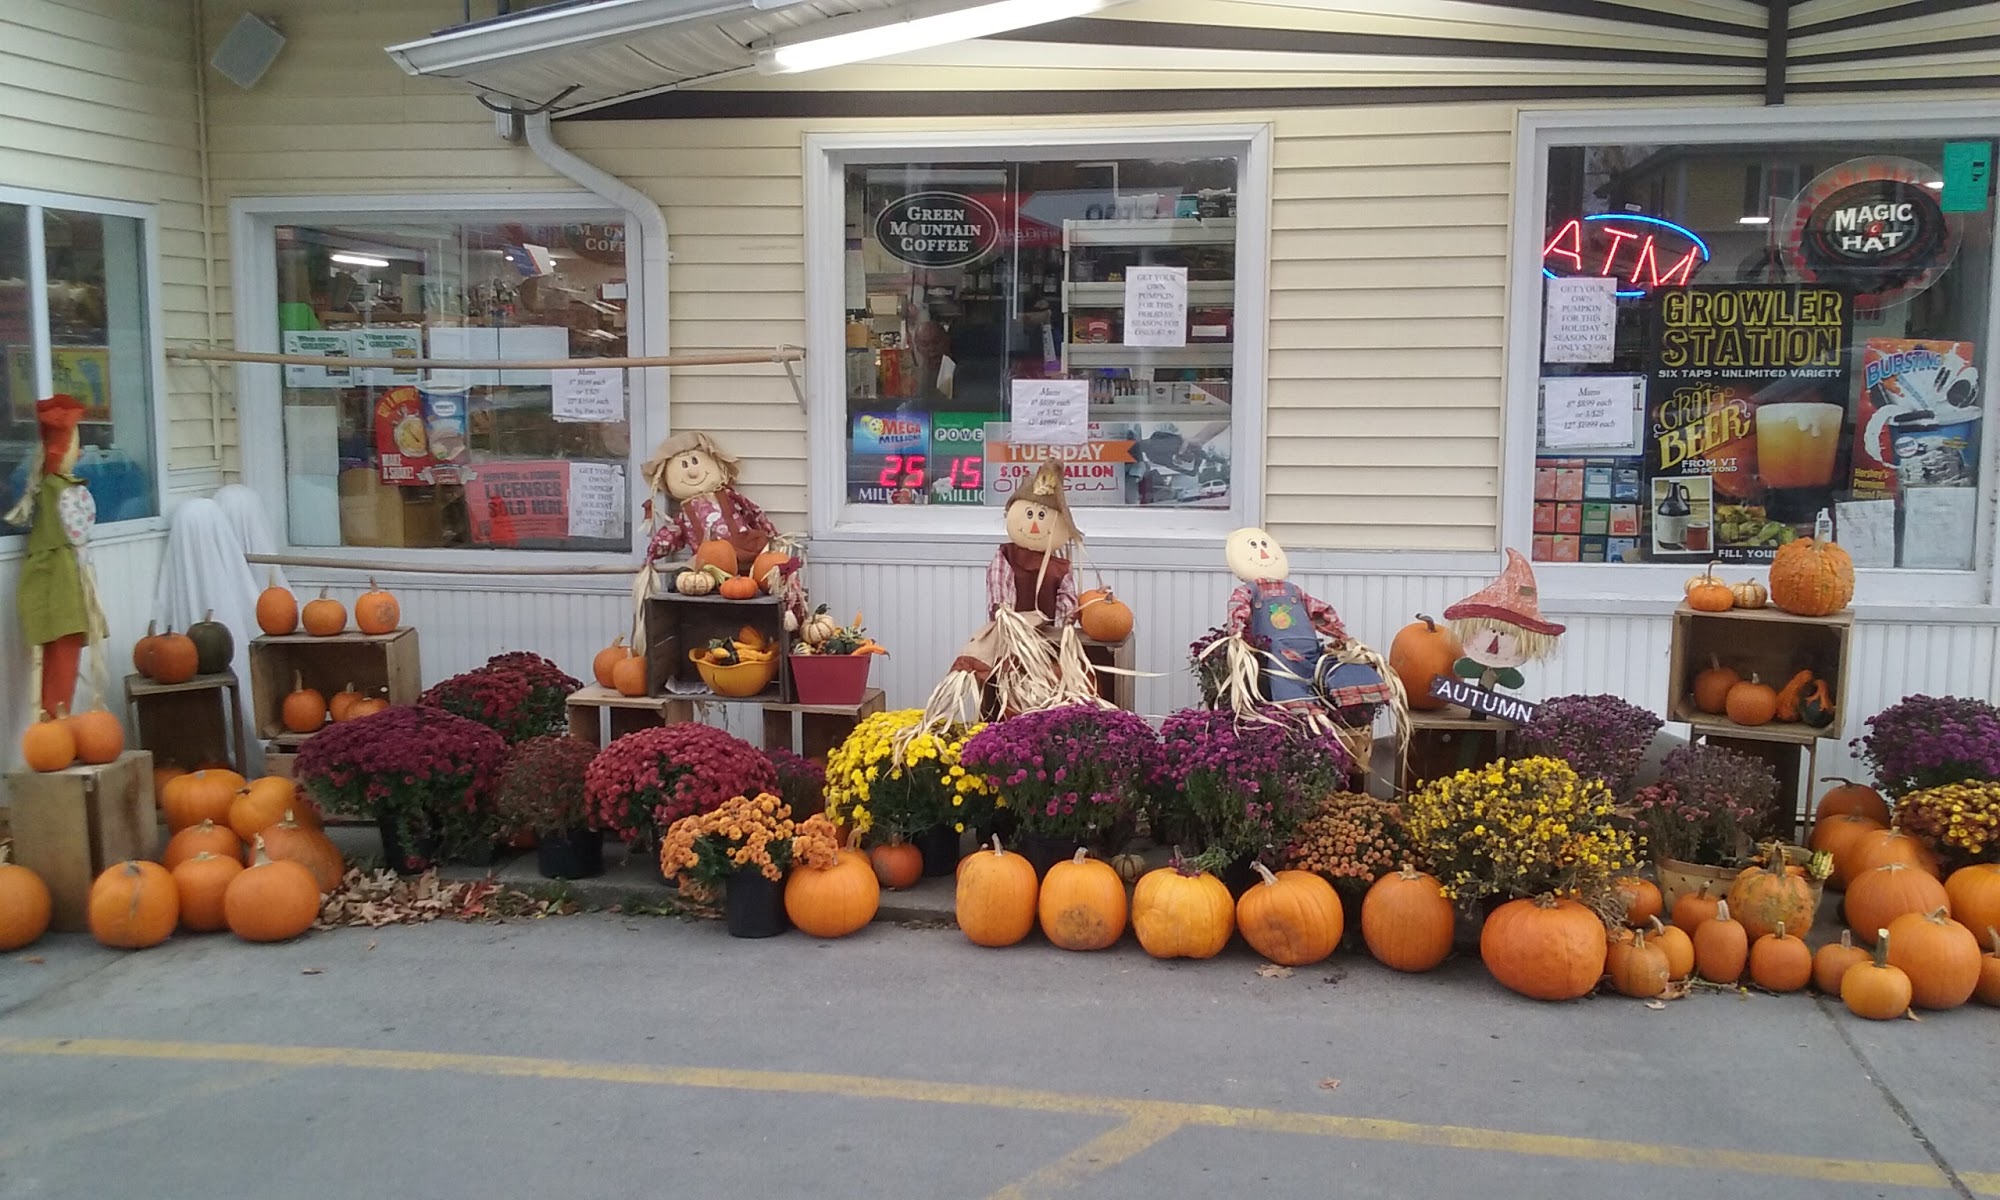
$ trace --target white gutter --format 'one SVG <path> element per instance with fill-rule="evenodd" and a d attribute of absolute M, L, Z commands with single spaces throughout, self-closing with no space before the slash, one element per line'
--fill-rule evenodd
<path fill-rule="evenodd" d="M 518 59 L 545 57 L 551 52 L 591 48 L 675 25 L 726 19 L 741 14 L 787 7 L 801 0 L 599 0 L 595 3 L 524 11 L 508 18 L 483 21 L 386 48 L 393 60 L 411 75 L 459 76 L 473 69 Z"/>

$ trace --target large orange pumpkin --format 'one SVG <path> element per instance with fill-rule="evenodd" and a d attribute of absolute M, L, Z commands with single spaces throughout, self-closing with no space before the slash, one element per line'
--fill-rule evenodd
<path fill-rule="evenodd" d="M 1237 928 L 1251 948 L 1277 965 L 1295 967 L 1319 962 L 1334 953 L 1344 931 L 1344 915 L 1338 895 L 1326 880 L 1311 872 L 1293 869 L 1274 873 L 1260 863 L 1252 863 L 1261 881 L 1250 886 L 1237 901 L 1235 918 Z"/>
<path fill-rule="evenodd" d="M 1753 943 L 1784 926 L 1797 938 L 1809 931 L 1816 913 L 1818 897 L 1802 869 L 1785 866 L 1782 847 L 1772 846 L 1771 867 L 1751 867 L 1742 872 L 1732 884 L 1727 897 L 1731 912 Z"/>
<path fill-rule="evenodd" d="M 1921 1009 L 1948 1009 L 1958 1007 L 1971 998 L 1981 979 L 1980 942 L 1963 924 L 1951 918 L 1943 906 L 1929 912 L 1905 914 L 1887 926 L 1890 937 L 1888 962 L 1902 969 L 1911 982 L 1913 1004 Z"/>
<path fill-rule="evenodd" d="M 224 897 L 229 885 L 245 868 L 239 859 L 214 855 L 204 851 L 170 868 L 178 895 L 180 928 L 193 932 L 214 932 L 225 928 Z"/>
<path fill-rule="evenodd" d="M 1814 811 L 1815 822 L 1837 815 L 1852 813 L 1867 817 L 1885 826 L 1891 823 L 1891 813 L 1887 802 L 1877 790 L 1843 777 L 1825 777 L 1820 781 L 1839 784 L 1822 795 Z"/>
<path fill-rule="evenodd" d="M 616 688 L 612 673 L 617 664 L 630 656 L 630 651 L 626 648 L 624 635 L 620 635 L 607 647 L 597 652 L 592 663 L 593 677 L 600 687 Z"/>
<path fill-rule="evenodd" d="M 1789 613 L 1813 617 L 1826 616 L 1844 609 L 1852 600 L 1855 584 L 1854 568 L 1850 554 L 1837 544 L 1804 538 L 1780 547 L 1776 552 L 1770 571 L 1770 598 L 1777 607 Z"/>
<path fill-rule="evenodd" d="M 1003 947 L 1019 943 L 1035 925 L 1038 913 L 1039 883 L 1034 868 L 1024 856 L 1002 849 L 998 836 L 993 837 L 990 850 L 982 848 L 962 860 L 958 867 L 955 895 L 955 916 L 960 929 L 973 944 L 989 947 Z"/>
<path fill-rule="evenodd" d="M 881 888 L 897 890 L 911 887 L 922 878 L 922 853 L 915 844 L 903 840 L 874 846 L 869 852 L 869 860 Z"/>
<path fill-rule="evenodd" d="M 1859 813 L 1842 813 L 1820 818 L 1815 824 L 1809 839 L 1809 847 L 1816 852 L 1823 851 L 1833 856 L 1833 868 L 1826 885 L 1838 889 L 1844 889 L 1856 865 L 1855 852 L 1858 843 L 1864 835 L 1887 828 L 1870 817 Z"/>
<path fill-rule="evenodd" d="M 8 847 L 0 844 L 0 953 L 17 950 L 38 940 L 47 929 L 52 914 L 52 896 L 44 882 L 34 870 L 7 861 Z"/>
<path fill-rule="evenodd" d="M 725 539 L 712 539 L 703 542 L 697 547 L 693 561 L 693 568 L 697 571 L 713 565 L 732 577 L 738 573 L 739 565 L 738 550 L 733 543 Z"/>
<path fill-rule="evenodd" d="M 1226 946 L 1234 930 L 1235 907 L 1228 889 L 1216 876 L 1179 862 L 1145 873 L 1135 886 L 1132 904 L 1132 925 L 1143 949 L 1154 958 L 1212 958 Z"/>
<path fill-rule="evenodd" d="M 1116 943 L 1125 929 L 1128 915 L 1128 901 L 1124 883 L 1114 868 L 1079 848 L 1071 860 L 1054 864 L 1039 884 L 1037 905 L 1040 928 L 1051 943 L 1064 950 L 1089 951 L 1104 949 Z"/>
<path fill-rule="evenodd" d="M 180 830 L 170 836 L 161 854 L 161 863 L 170 871 L 189 859 L 203 853 L 230 858 L 240 863 L 243 856 L 243 842 L 230 827 L 205 819 L 197 824 Z"/>
<path fill-rule="evenodd" d="M 273 567 L 267 575 L 267 587 L 259 595 L 256 605 L 256 619 L 262 632 L 271 636 L 283 636 L 295 632 L 298 626 L 299 606 L 293 593 L 278 584 L 276 571 Z"/>
<path fill-rule="evenodd" d="M 1371 955 L 1393 970 L 1424 973 L 1440 965 L 1451 952 L 1456 917 L 1450 901 L 1443 896 L 1438 880 L 1405 864 L 1400 870 L 1376 880 L 1363 898 L 1360 920 L 1362 935 Z"/>
<path fill-rule="evenodd" d="M 1387 662 L 1401 680 L 1410 709 L 1434 711 L 1448 707 L 1447 703 L 1430 695 L 1431 681 L 1440 676 L 1451 677 L 1455 665 L 1463 656 L 1462 643 L 1456 634 L 1430 617 L 1419 614 L 1414 622 L 1398 631 L 1391 643 Z"/>
<path fill-rule="evenodd" d="M 2000 863 L 1979 863 L 1963 867 L 1952 873 L 1944 883 L 1952 916 L 1977 934 L 1982 934 L 1989 927 L 2000 927 Z"/>
<path fill-rule="evenodd" d="M 301 616 L 303 627 L 308 634 L 322 637 L 338 635 L 345 630 L 347 622 L 347 611 L 341 603 L 330 596 L 330 589 L 322 588 L 318 597 L 310 601 L 304 606 Z"/>
<path fill-rule="evenodd" d="M 368 590 L 357 598 L 354 608 L 354 618 L 357 629 L 364 634 L 374 636 L 395 632 L 400 620 L 400 605 L 395 596 L 377 585 L 375 578 L 368 579 Z"/>
<path fill-rule="evenodd" d="M 51 718 L 45 717 L 29 725 L 22 735 L 21 748 L 23 762 L 34 772 L 51 772 L 66 769 L 76 760 L 77 752 L 74 732 L 65 720 Z"/>
<path fill-rule="evenodd" d="M 1111 644 L 1122 643 L 1131 635 L 1134 625 L 1134 616 L 1129 606 L 1115 598 L 1110 589 L 1101 587 L 1085 592 L 1079 597 L 1078 618 L 1084 634 L 1095 641 Z"/>
<path fill-rule="evenodd" d="M 164 866 L 146 861 L 130 860 L 109 867 L 92 883 L 87 902 L 88 925 L 94 937 L 105 946 L 124 949 L 141 949 L 159 944 L 171 936 L 179 920 L 178 892 L 171 876 Z"/>
<path fill-rule="evenodd" d="M 233 771 L 209 769 L 192 772 L 170 782 L 160 798 L 160 808 L 170 831 L 175 833 L 206 820 L 222 826 L 228 826 L 230 808 L 237 793 L 245 784 L 243 777 Z"/>
<path fill-rule="evenodd" d="M 199 671 L 199 650 L 191 638 L 170 629 L 155 638 L 149 660 L 152 680 L 164 684 L 179 684 L 193 678 Z"/>
<path fill-rule="evenodd" d="M 259 841 L 270 858 L 277 861 L 295 861 L 310 871 L 320 892 L 328 893 L 337 889 L 345 873 L 345 862 L 339 850 L 322 831 L 306 826 L 296 820 L 292 811 L 282 813 L 281 819 L 253 836 L 253 844 Z"/>
<path fill-rule="evenodd" d="M 255 862 L 228 883 L 224 897 L 224 913 L 227 925 L 238 937 L 251 942 L 274 942 L 288 940 L 307 932 L 319 917 L 321 893 L 310 870 L 296 862 L 270 859 L 261 838 L 255 846 Z"/>
<path fill-rule="evenodd" d="M 1923 841 L 1899 829 L 1870 831 L 1857 838 L 1850 852 L 1852 871 L 1857 875 L 1892 862 L 1900 862 L 1917 868 L 1935 877 L 1941 877 L 1942 869 L 1940 859 Z"/>
<path fill-rule="evenodd" d="M 125 746 L 125 729 L 119 719 L 100 704 L 66 719 L 75 742 L 77 758 L 83 763 L 97 765 L 113 762 L 123 753 Z"/>
<path fill-rule="evenodd" d="M 1480 939 L 1480 957 L 1496 980 L 1512 991 L 1538 1000 L 1563 1000 L 1582 997 L 1594 989 L 1605 970 L 1608 948 L 1604 924 L 1590 909 L 1573 900 L 1544 896 L 1533 899 L 1517 899 L 1501 905 L 1487 917 Z"/>
<path fill-rule="evenodd" d="M 784 884 L 784 907 L 794 926 L 811 937 L 840 938 L 860 930 L 873 920 L 879 906 L 880 887 L 867 857 L 858 850 L 838 849 L 834 865 L 826 867 L 802 866 L 793 870 Z"/>
<path fill-rule="evenodd" d="M 1845 897 L 1844 910 L 1848 923 L 1863 941 L 1873 942 L 1875 930 L 1887 927 L 1903 915 L 1926 913 L 1949 905 L 1949 898 L 1942 883 L 1925 870 L 1897 860 L 1860 873 L 1851 880 Z"/>

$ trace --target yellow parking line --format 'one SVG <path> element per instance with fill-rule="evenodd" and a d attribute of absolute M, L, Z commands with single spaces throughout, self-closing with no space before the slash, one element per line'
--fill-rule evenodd
<path fill-rule="evenodd" d="M 1106 1134 L 1110 1150 L 1135 1154 L 1181 1125 L 1383 1142 L 1627 1165 L 1691 1168 L 1829 1182 L 1930 1189 L 1950 1188 L 1947 1178 L 1928 1162 L 1891 1162 L 1664 1145 L 1358 1117 L 1097 1096 L 1018 1088 L 816 1073 L 582 1062 L 543 1058 L 350 1048 L 106 1039 L 0 1038 L 0 1055 L 257 1063 L 278 1066 L 426 1072 L 830 1096 L 1122 1118 L 1121 1126 Z M 1961 1175 L 1974 1192 L 2000 1197 L 2000 1172 Z"/>
<path fill-rule="evenodd" d="M 1030 1200 L 1068 1190 L 1089 1177 L 1122 1163 L 1157 1144 L 1183 1126 L 1182 1122 L 1169 1116 L 1149 1112 L 1134 1116 L 1025 1177 L 993 1193 L 987 1200 Z"/>

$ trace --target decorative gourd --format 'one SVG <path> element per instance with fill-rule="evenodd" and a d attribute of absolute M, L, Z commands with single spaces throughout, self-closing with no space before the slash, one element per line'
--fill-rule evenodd
<path fill-rule="evenodd" d="M 1746 726 L 1759 726 L 1769 723 L 1777 713 L 1777 693 L 1754 676 L 1748 681 L 1740 682 L 1728 690 L 1725 706 L 1725 713 L 1732 722 Z"/>
<path fill-rule="evenodd" d="M 1408 972 L 1432 971 L 1451 953 L 1456 918 L 1450 901 L 1444 897 L 1437 879 L 1406 864 L 1400 870 L 1377 879 L 1363 898 L 1360 923 L 1363 939 L 1373 957 L 1392 969 Z"/>
<path fill-rule="evenodd" d="M 612 668 L 613 687 L 622 695 L 636 697 L 646 695 L 648 690 L 648 660 L 642 655 L 629 655 Z"/>
<path fill-rule="evenodd" d="M 337 890 L 345 873 L 345 860 L 331 840 L 319 829 L 297 819 L 293 810 L 286 810 L 278 821 L 251 838 L 252 844 L 261 843 L 272 860 L 297 862 L 311 873 L 319 892 L 328 893 Z"/>
<path fill-rule="evenodd" d="M 869 852 L 870 862 L 881 888 L 899 890 L 913 886 L 922 877 L 922 853 L 913 843 L 899 841 L 875 846 Z"/>
<path fill-rule="evenodd" d="M 776 585 L 782 580 L 782 568 L 792 561 L 792 557 L 782 552 L 767 550 L 756 556 L 749 574 L 763 592 L 770 593 L 776 591 Z"/>
<path fill-rule="evenodd" d="M 285 941 L 307 932 L 319 916 L 321 893 L 311 871 L 297 862 L 271 859 L 261 836 L 254 844 L 254 862 L 227 885 L 224 897 L 225 920 L 230 930 L 243 940 L 255 942 Z"/>
<path fill-rule="evenodd" d="M 689 596 L 705 596 L 714 592 L 717 580 L 708 571 L 688 570 L 679 573 L 675 579 L 674 586 L 677 593 Z"/>
<path fill-rule="evenodd" d="M 873 920 L 879 906 L 880 887 L 867 856 L 855 849 L 837 849 L 835 863 L 827 867 L 800 866 L 792 871 L 785 882 L 784 907 L 794 926 L 811 937 L 840 938 L 860 930 Z"/>
<path fill-rule="evenodd" d="M 1078 620 L 1085 636 L 1099 642 L 1111 644 L 1122 643 L 1131 635 L 1134 625 L 1134 616 L 1129 606 L 1118 600 L 1108 588 L 1098 588 L 1085 592 L 1079 597 Z"/>
<path fill-rule="evenodd" d="M 1852 600 L 1855 583 L 1854 567 L 1849 553 L 1837 544 L 1804 538 L 1782 546 L 1776 551 L 1769 574 L 1771 600 L 1779 608 L 1791 614 L 1814 617 L 1826 616 L 1844 609 Z"/>
<path fill-rule="evenodd" d="M 1731 610 L 1736 603 L 1730 587 L 1713 574 L 1715 564 L 1711 563 L 1703 575 L 1690 580 L 1685 588 L 1685 597 L 1690 607 L 1700 612 L 1719 612 Z"/>
<path fill-rule="evenodd" d="M 718 585 L 717 591 L 722 598 L 733 600 L 746 600 L 755 598 L 760 594 L 756 581 L 746 576 L 733 576 Z"/>
<path fill-rule="evenodd" d="M 51 772 L 66 769 L 77 759 L 77 749 L 74 732 L 65 720 L 55 719 L 43 713 L 42 718 L 29 725 L 22 735 L 21 748 L 23 763 L 35 772 Z"/>
<path fill-rule="evenodd" d="M 593 675 L 598 685 L 607 688 L 613 688 L 612 670 L 618 662 L 631 655 L 626 646 L 624 636 L 620 635 L 608 646 L 600 651 L 594 656 L 592 664 Z"/>
<path fill-rule="evenodd" d="M 1606 967 L 1614 989 L 1626 996 L 1645 999 L 1659 997 L 1666 989 L 1672 977 L 1667 953 L 1655 943 L 1649 943 L 1644 932 L 1636 933 L 1631 942 L 1613 944 L 1607 951 Z"/>
<path fill-rule="evenodd" d="M 1534 999 L 1563 1000 L 1579 998 L 1593 990 L 1604 973 L 1608 951 L 1604 926 L 1594 912 L 1576 901 L 1546 895 L 1531 899 L 1517 899 L 1501 905 L 1488 916 L 1480 936 L 1480 957 L 1493 977 L 1506 988 Z"/>
<path fill-rule="evenodd" d="M 1971 864 L 1954 871 L 1944 882 L 1952 916 L 1974 931 L 1982 931 L 1991 926 L 2000 927 L 2000 862 Z"/>
<path fill-rule="evenodd" d="M 1735 607 L 1745 609 L 1760 609 L 1766 607 L 1768 602 L 1768 592 L 1765 586 L 1753 580 L 1747 580 L 1730 586 Z"/>
<path fill-rule="evenodd" d="M 229 885 L 245 868 L 239 858 L 219 856 L 203 851 L 169 868 L 178 896 L 180 928 L 192 932 L 216 932 L 226 927 L 224 898 Z"/>
<path fill-rule="evenodd" d="M 1833 816 L 1851 813 L 1867 817 L 1885 827 L 1891 822 L 1891 811 L 1886 801 L 1876 788 L 1855 782 L 1847 777 L 1822 777 L 1821 782 L 1838 784 L 1822 795 L 1814 809 L 1815 821 L 1821 821 Z"/>
<path fill-rule="evenodd" d="M 355 689 L 355 685 L 349 682 L 344 689 L 336 693 L 329 699 L 328 708 L 330 719 L 335 723 L 342 723 L 352 718 L 354 706 L 365 698 L 364 694 Z"/>
<path fill-rule="evenodd" d="M 206 610 L 202 620 L 189 626 L 186 635 L 194 644 L 197 654 L 197 671 L 201 674 L 216 674 L 229 669 L 233 661 L 235 650 L 233 634 L 227 626 L 214 620 L 213 610 Z"/>
<path fill-rule="evenodd" d="M 155 639 L 149 659 L 150 677 L 156 682 L 169 685 L 186 682 L 197 674 L 199 666 L 199 654 L 194 642 L 184 634 L 176 633 L 170 628 Z"/>
<path fill-rule="evenodd" d="M 200 770 L 178 778 L 171 782 L 160 797 L 160 809 L 171 833 L 175 833 L 205 821 L 227 827 L 233 799 L 246 782 L 242 776 L 232 771 Z"/>
<path fill-rule="evenodd" d="M 248 782 L 233 798 L 229 812 L 228 827 L 245 843 L 285 818 L 297 804 L 296 784 L 283 777 L 270 776 Z M 310 827 L 317 828 L 319 823 L 309 817 Z"/>
<path fill-rule="evenodd" d="M 1649 938 L 1667 956 L 1670 980 L 1675 982 L 1688 978 L 1694 971 L 1694 951 L 1692 940 L 1686 932 L 1677 926 L 1662 924 L 1656 916 L 1650 923 Z"/>
<path fill-rule="evenodd" d="M 329 713 L 325 699 L 317 690 L 304 687 L 301 672 L 295 672 L 295 689 L 286 696 L 282 704 L 281 719 L 285 729 L 296 734 L 310 734 L 320 729 L 327 721 Z"/>
<path fill-rule="evenodd" d="M 1876 930 L 1874 958 L 1851 967 L 1841 979 L 1840 996 L 1851 1012 L 1868 1019 L 1889 1020 L 1900 1018 L 1909 1011 L 1912 998 L 1912 983 L 1904 971 L 1886 960 L 1891 942 L 1887 927 Z"/>
<path fill-rule="evenodd" d="M 0 952 L 11 952 L 36 942 L 47 930 L 52 915 L 52 897 L 45 883 L 36 872 L 26 867 L 8 862 L 9 846 L 0 845 Z"/>
<path fill-rule="evenodd" d="M 1733 669 L 1721 666 L 1718 660 L 1712 657 L 1711 666 L 1696 675 L 1693 687 L 1695 705 L 1699 711 L 1713 715 L 1721 715 L 1726 711 L 1728 695 L 1733 688 L 1742 682 L 1741 676 Z"/>
<path fill-rule="evenodd" d="M 135 641 L 132 658 L 135 671 L 150 679 L 152 670 L 151 657 L 158 635 L 158 623 L 156 619 L 148 622 L 146 633 Z"/>
<path fill-rule="evenodd" d="M 1747 963 L 1749 944 L 1747 933 L 1741 923 L 1731 918 L 1728 901 L 1719 902 L 1715 917 L 1702 923 L 1693 934 L 1696 973 L 1711 983 L 1734 984 L 1741 978 Z"/>
<path fill-rule="evenodd" d="M 1713 918 L 1719 906 L 1719 899 L 1709 895 L 1710 885 L 1704 882 L 1696 892 L 1683 894 L 1676 899 L 1670 917 L 1671 923 L 1692 937 L 1701 924 Z"/>
<path fill-rule="evenodd" d="M 1133 884 L 1142 876 L 1146 869 L 1144 858 L 1138 854 L 1127 852 L 1115 855 L 1109 860 L 1110 864 L 1124 883 Z"/>
<path fill-rule="evenodd" d="M 1288 869 L 1274 874 L 1261 863 L 1252 864 L 1261 881 L 1250 886 L 1236 902 L 1235 924 L 1251 948 L 1277 965 L 1295 967 L 1316 963 L 1333 954 L 1344 931 L 1344 916 L 1340 901 L 1330 882 L 1311 872 Z"/>
<path fill-rule="evenodd" d="M 820 646 L 839 632 L 839 626 L 829 614 L 828 606 L 823 604 L 807 617 L 799 631 L 801 640 L 809 645 Z"/>
<path fill-rule="evenodd" d="M 1885 826 L 1869 816 L 1856 813 L 1840 813 L 1816 821 L 1809 840 L 1809 847 L 1816 852 L 1827 852 L 1833 857 L 1833 870 L 1827 881 L 1829 887 L 1844 889 L 1855 872 L 1856 859 L 1855 854 L 1860 840 L 1867 834 L 1884 830 Z"/>
<path fill-rule="evenodd" d="M 1900 862 L 1917 868 L 1936 878 L 1942 878 L 1942 865 L 1936 854 L 1922 840 L 1894 828 L 1869 832 L 1857 838 L 1850 855 L 1854 871 L 1856 875 L 1893 862 Z"/>
<path fill-rule="evenodd" d="M 713 567 L 732 577 L 736 575 L 739 563 L 737 550 L 733 543 L 724 539 L 712 539 L 703 542 L 698 546 L 693 559 L 694 568 L 698 570 L 708 567 Z"/>
<path fill-rule="evenodd" d="M 1071 860 L 1054 864 L 1040 883 L 1037 904 L 1039 925 L 1048 940 L 1062 950 L 1091 951 L 1108 948 L 1118 941 L 1127 924 L 1128 902 L 1124 883 L 1110 864 L 1090 858 L 1086 850 L 1078 849 Z"/>
<path fill-rule="evenodd" d="M 163 866 L 150 862 L 130 860 L 109 867 L 93 881 L 87 900 L 87 920 L 91 933 L 101 944 L 118 949 L 142 949 L 163 943 L 173 932 L 179 920 L 178 893 L 170 873 Z"/>
<path fill-rule="evenodd" d="M 1451 677 L 1456 663 L 1464 657 L 1462 643 L 1456 634 L 1427 615 L 1418 614 L 1415 621 L 1398 631 L 1391 644 L 1387 662 L 1403 684 L 1409 708 L 1417 710 L 1434 711 L 1448 707 L 1447 702 L 1430 696 L 1431 682 L 1439 676 Z"/>
<path fill-rule="evenodd" d="M 229 858 L 240 863 L 243 857 L 244 842 L 230 827 L 206 820 L 172 834 L 168 840 L 161 855 L 161 864 L 171 871 L 184 862 L 202 853 Z"/>
<path fill-rule="evenodd" d="M 355 625 L 361 633 L 373 636 L 395 632 L 400 622 L 400 604 L 394 595 L 378 586 L 374 577 L 368 579 L 368 590 L 357 598 L 354 608 Z"/>
<path fill-rule="evenodd" d="M 977 946 L 998 947 L 1013 945 L 1024 939 L 1036 923 L 1039 882 L 1033 867 L 1024 856 L 1004 850 L 997 835 L 992 838 L 991 850 L 981 849 L 961 861 L 956 880 L 955 913 L 960 930 Z"/>
<path fill-rule="evenodd" d="M 1774 844 L 1770 847 L 1767 867 L 1751 867 L 1742 872 L 1731 885 L 1727 898 L 1731 913 L 1743 925 L 1746 935 L 1754 941 L 1787 927 L 1801 934 L 1809 931 L 1817 910 L 1817 896 L 1803 870 L 1786 866 L 1782 845 Z"/>
<path fill-rule="evenodd" d="M 1971 998 L 1981 979 L 1979 940 L 1963 924 L 1953 919 L 1942 905 L 1930 912 L 1905 914 L 1886 926 L 1891 942 L 1887 961 L 1903 970 L 1911 985 L 1911 1002 L 1915 1007 L 1937 1010 L 1956 1008 Z"/>
<path fill-rule="evenodd" d="M 1859 873 L 1852 878 L 1845 897 L 1844 910 L 1848 923 L 1863 940 L 1868 940 L 1867 931 L 1887 927 L 1904 915 L 1926 913 L 1949 905 L 1949 898 L 1942 883 L 1925 871 L 1904 862 L 1896 861 Z"/>
<path fill-rule="evenodd" d="M 1811 728 L 1821 729 L 1832 726 L 1837 716 L 1830 686 L 1825 679 L 1815 678 L 1807 686 L 1798 699 L 1799 720 Z"/>
<path fill-rule="evenodd" d="M 1800 670 L 1777 692 L 1776 705 L 1776 719 L 1794 723 L 1800 719 L 1799 705 L 1802 697 L 1814 678 L 1811 670 Z"/>
<path fill-rule="evenodd" d="M 330 589 L 323 587 L 318 597 L 310 601 L 304 606 L 301 616 L 303 627 L 308 634 L 321 637 L 338 635 L 345 630 L 347 622 L 347 610 L 341 603 L 330 596 Z"/>
<path fill-rule="evenodd" d="M 125 746 L 125 730 L 118 718 L 105 709 L 101 702 L 92 708 L 67 718 L 66 722 L 72 733 L 77 759 L 86 764 L 99 765 L 113 762 L 123 753 Z"/>
<path fill-rule="evenodd" d="M 1627 875 L 1613 880 L 1613 890 L 1624 908 L 1624 922 L 1628 927 L 1639 928 L 1645 926 L 1664 911 L 1664 899 L 1659 887 L 1649 880 Z"/>
<path fill-rule="evenodd" d="M 1226 946 L 1234 929 L 1235 907 L 1227 887 L 1218 878 L 1178 859 L 1174 864 L 1148 872 L 1136 884 L 1132 905 L 1132 925 L 1143 949 L 1153 958 L 1212 958 Z"/>
<path fill-rule="evenodd" d="M 1839 942 L 1825 944 L 1814 954 L 1813 981 L 1815 988 L 1827 995 L 1839 995 L 1841 981 L 1848 969 L 1870 959 L 1868 950 L 1854 945 L 1851 931 L 1843 929 Z"/>
<path fill-rule="evenodd" d="M 256 619 L 262 632 L 271 636 L 289 635 L 297 630 L 299 619 L 299 607 L 295 596 L 288 590 L 278 585 L 275 567 L 269 572 L 267 586 L 259 595 L 256 605 Z"/>
<path fill-rule="evenodd" d="M 1749 949 L 1748 970 L 1752 982 L 1768 991 L 1786 993 L 1802 989 L 1813 977 L 1814 960 L 1812 952 L 1800 938 L 1788 934 L 1782 921 L 1773 932 L 1761 935 Z"/>

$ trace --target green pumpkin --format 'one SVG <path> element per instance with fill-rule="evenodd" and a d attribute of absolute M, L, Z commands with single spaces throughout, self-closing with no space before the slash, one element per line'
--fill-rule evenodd
<path fill-rule="evenodd" d="M 197 671 L 201 674 L 213 674 L 230 670 L 234 655 L 234 642 L 232 633 L 227 626 L 213 620 L 213 611 L 209 610 L 201 621 L 189 626 L 185 634 L 194 642 L 197 652 Z"/>

